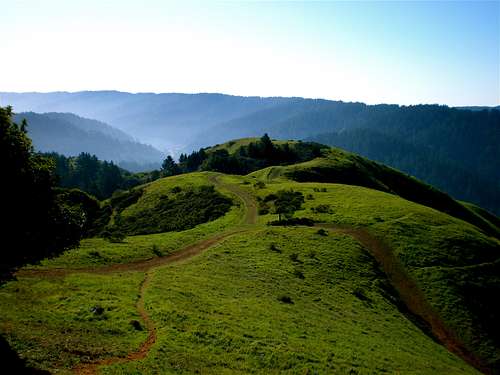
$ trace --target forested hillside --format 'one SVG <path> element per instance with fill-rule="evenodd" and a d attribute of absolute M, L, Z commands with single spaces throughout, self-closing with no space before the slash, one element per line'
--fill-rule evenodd
<path fill-rule="evenodd" d="M 454 109 L 445 106 L 429 105 L 409 106 L 385 105 L 369 106 L 364 104 L 306 100 L 264 111 L 220 125 L 199 137 L 196 145 L 218 140 L 222 137 L 233 138 L 258 135 L 267 132 L 273 137 L 285 139 L 305 139 L 343 148 L 373 159 L 413 175 L 447 192 L 456 198 L 470 201 L 496 213 L 500 212 L 499 192 L 500 188 L 500 111 L 495 109 L 475 111 Z"/>
<path fill-rule="evenodd" d="M 102 160 L 112 161 L 125 168 L 136 171 L 158 168 L 163 158 L 162 153 L 151 146 L 137 142 L 129 135 L 100 121 L 83 118 L 70 113 L 47 113 L 41 114 L 30 112 L 15 114 L 14 120 L 18 122 L 25 118 L 28 123 L 27 129 L 36 150 L 43 152 L 56 152 L 68 156 L 75 156 L 83 152 L 95 155 Z"/>
<path fill-rule="evenodd" d="M 102 161 L 95 156 L 87 153 L 83 153 L 74 157 L 68 157 L 55 153 L 47 153 L 42 155 L 47 158 L 53 160 L 55 166 L 54 171 L 58 186 L 65 188 L 75 188 L 80 189 L 94 196 L 99 199 L 104 199 L 110 197 L 116 190 L 125 190 L 137 185 L 148 182 L 159 177 L 159 172 L 145 173 L 138 173 L 134 174 L 119 167 L 112 162 Z"/>
<path fill-rule="evenodd" d="M 155 146 L 161 149 L 178 150 L 189 144 L 193 136 L 213 125 L 246 115 L 262 109 L 272 107 L 280 103 L 291 101 L 287 98 L 275 98 L 243 97 L 219 94 L 143 93 L 132 94 L 127 92 L 109 91 L 84 91 L 80 92 L 26 93 L 16 93 L 0 92 L 0 105 L 12 105 L 16 111 L 55 112 L 70 112 L 85 117 L 103 121 L 130 134 L 141 141 Z"/>

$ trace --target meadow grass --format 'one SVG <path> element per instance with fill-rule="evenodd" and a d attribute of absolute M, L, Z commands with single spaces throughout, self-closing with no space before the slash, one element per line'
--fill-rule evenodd
<path fill-rule="evenodd" d="M 104 373 L 316 373 L 476 373 L 473 369 L 424 334 L 398 309 L 395 294 L 369 254 L 352 237 L 331 233 L 325 236 L 308 227 L 274 228 L 264 225 L 278 216 L 272 213 L 260 216 L 252 233 L 236 235 L 192 260 L 155 269 L 145 297 L 147 310 L 157 328 L 157 342 L 144 360 L 102 368 Z M 294 215 L 341 226 L 362 227 L 389 245 L 431 304 L 467 347 L 494 365 L 500 358 L 494 332 L 485 329 L 496 325 L 485 313 L 496 314 L 491 299 L 499 286 L 500 243 L 474 226 L 428 207 L 405 200 L 395 195 L 362 187 L 338 184 L 293 182 L 284 178 L 281 167 L 273 167 L 245 176 L 219 175 L 205 172 L 167 178 L 148 184 L 140 201 L 124 210 L 130 213 L 154 205 L 174 188 L 210 184 L 219 176 L 218 190 L 234 199 L 236 204 L 224 217 L 186 231 L 127 237 L 123 243 L 112 243 L 99 238 L 85 239 L 80 247 L 41 264 L 41 268 L 60 268 L 91 267 L 140 260 L 169 254 L 189 244 L 235 228 L 250 228 L 245 222 L 246 206 L 226 186 L 233 184 L 259 199 L 283 189 L 301 191 L 306 198 L 303 208 Z M 135 349 L 146 336 L 146 332 L 134 330 L 130 322 L 138 319 L 134 305 L 143 273 L 125 273 L 120 275 L 104 276 L 79 274 L 53 279 L 20 278 L 0 288 L 0 330 L 15 349 L 34 366 L 65 371 L 81 360 L 97 357 L 122 355 Z M 96 301 L 105 306 L 102 316 L 90 311 Z"/>
<path fill-rule="evenodd" d="M 262 198 L 279 190 L 292 189 L 302 192 L 306 198 L 303 209 L 295 213 L 295 217 L 307 217 L 319 222 L 332 223 L 341 226 L 350 226 L 367 228 L 373 235 L 388 243 L 409 274 L 424 292 L 429 301 L 445 322 L 457 335 L 470 351 L 480 355 L 492 367 L 500 365 L 500 350 L 498 349 L 500 333 L 487 327 L 497 326 L 494 316 L 500 312 L 493 299 L 500 289 L 500 241 L 483 233 L 480 229 L 466 222 L 425 206 L 408 201 L 394 195 L 361 187 L 337 184 L 301 183 L 275 180 L 266 183 L 264 188 L 254 189 L 254 193 Z M 278 218 L 276 214 L 259 216 L 259 222 L 263 224 Z M 321 213 L 314 209 L 321 205 L 329 207 L 329 211 Z"/>
<path fill-rule="evenodd" d="M 136 309 L 139 287 L 144 275 L 140 273 L 124 273 L 111 275 L 74 274 L 63 278 L 24 278 L 4 284 L 0 287 L 0 330 L 11 346 L 15 350 L 27 361 L 28 365 L 56 373 L 71 373 L 70 369 L 80 361 L 84 361 L 102 356 L 126 355 L 129 351 L 137 349 L 147 336 L 147 331 L 135 328 L 131 322 L 141 320 Z"/>
<path fill-rule="evenodd" d="M 157 327 L 158 341 L 144 360 L 100 368 L 103 374 L 139 373 L 144 374 L 194 373 L 211 374 L 260 373 L 332 373 L 367 374 L 391 372 L 427 374 L 444 373 L 463 374 L 476 372 L 461 360 L 436 343 L 411 323 L 392 302 L 394 297 L 388 293 L 387 281 L 369 254 L 349 236 L 334 234 L 319 236 L 316 229 L 294 228 L 264 228 L 254 233 L 240 234 L 188 261 L 156 269 L 145 297 L 146 307 Z"/>

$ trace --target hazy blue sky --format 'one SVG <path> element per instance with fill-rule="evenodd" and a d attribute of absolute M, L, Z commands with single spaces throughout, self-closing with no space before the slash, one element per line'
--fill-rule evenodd
<path fill-rule="evenodd" d="M 0 0 L 0 91 L 68 91 L 110 89 L 137 92 L 219 92 L 241 95 L 316 97 L 372 103 L 390 102 L 403 104 L 438 103 L 453 105 L 500 105 L 500 2 L 250 2 L 168 1 L 43 0 Z"/>

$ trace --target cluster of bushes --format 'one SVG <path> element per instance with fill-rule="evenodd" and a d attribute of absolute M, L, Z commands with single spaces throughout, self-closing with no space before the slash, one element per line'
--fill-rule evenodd
<path fill-rule="evenodd" d="M 293 215 L 296 211 L 301 209 L 304 202 L 304 195 L 300 192 L 295 191 L 291 190 L 281 190 L 275 193 L 277 194 L 272 193 L 268 195 L 262 200 L 259 203 L 259 214 L 266 214 L 270 212 L 273 212 L 279 215 L 279 221 L 281 221 L 282 217 L 287 220 L 292 218 Z"/>
<path fill-rule="evenodd" d="M 117 231 L 128 235 L 147 234 L 171 231 L 179 231 L 188 229 L 200 224 L 214 220 L 222 216 L 227 213 L 232 205 L 232 200 L 216 191 L 213 186 L 203 186 L 186 189 L 175 189 L 176 192 L 172 191 L 170 196 L 163 196 L 154 207 L 143 210 L 130 215 L 121 215 L 121 208 L 138 199 L 140 192 L 130 192 L 111 200 L 111 204 L 117 207 L 114 225 L 107 229 L 112 233 Z"/>
<path fill-rule="evenodd" d="M 332 211 L 330 205 L 326 204 L 321 204 L 319 205 L 311 208 L 311 211 L 315 213 L 331 213 Z"/>

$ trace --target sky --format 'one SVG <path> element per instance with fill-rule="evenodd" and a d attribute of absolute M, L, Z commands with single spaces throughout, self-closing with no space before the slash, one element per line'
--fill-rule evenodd
<path fill-rule="evenodd" d="M 456 106 L 500 104 L 500 1 L 360 2 L 279 2 L 127 0 L 0 0 L 0 91 L 42 91 L 115 90 L 133 92 L 213 92 L 249 96 L 295 96 L 360 102 L 409 104 L 434 103 Z"/>

